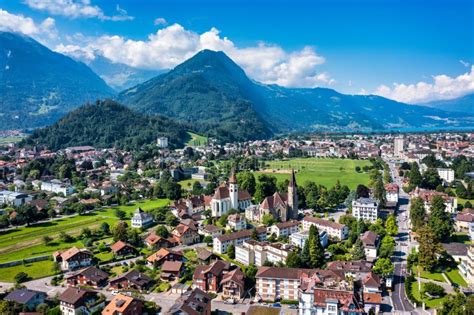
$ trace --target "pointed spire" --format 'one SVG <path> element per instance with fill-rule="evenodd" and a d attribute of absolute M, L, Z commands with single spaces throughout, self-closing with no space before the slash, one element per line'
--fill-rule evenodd
<path fill-rule="evenodd" d="M 298 186 L 296 184 L 296 182 L 295 173 L 293 168 L 292 167 L 292 172 L 289 184 L 289 186 L 294 187 Z"/>
<path fill-rule="evenodd" d="M 237 182 L 236 176 L 235 173 L 235 167 L 233 167 L 231 171 L 231 174 L 229 179 L 229 183 L 232 184 L 236 184 Z"/>

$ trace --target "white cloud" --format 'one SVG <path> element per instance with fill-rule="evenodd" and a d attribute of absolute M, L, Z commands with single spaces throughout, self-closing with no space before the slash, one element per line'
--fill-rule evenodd
<path fill-rule="evenodd" d="M 37 10 L 49 12 L 50 14 L 59 15 L 71 18 L 97 18 L 101 20 L 119 21 L 132 20 L 134 17 L 129 16 L 126 10 L 122 9 L 118 4 L 116 7 L 117 15 L 110 16 L 106 15 L 100 7 L 96 5 L 92 5 L 90 0 L 25 0 L 25 2 L 29 7 Z"/>
<path fill-rule="evenodd" d="M 44 37 L 49 38 L 53 38 L 57 37 L 57 30 L 55 26 L 55 20 L 49 17 L 45 19 L 40 23 L 35 22 L 32 18 L 24 16 L 20 14 L 16 15 L 4 10 L 0 9 L 0 31 L 4 31 L 17 32 L 39 39 Z"/>
<path fill-rule="evenodd" d="M 168 24 L 166 19 L 161 17 L 158 18 L 157 17 L 154 21 L 154 25 L 156 26 L 161 25 L 166 25 Z"/>
<path fill-rule="evenodd" d="M 278 46 L 260 43 L 254 46 L 241 48 L 236 46 L 229 38 L 220 36 L 219 32 L 215 27 L 201 34 L 188 30 L 178 24 L 174 24 L 161 29 L 151 35 L 144 41 L 127 39 L 121 36 L 103 36 L 86 40 L 82 44 L 78 43 L 57 46 L 56 50 L 63 53 L 73 55 L 81 54 L 90 58 L 99 53 L 113 62 L 122 63 L 134 67 L 158 70 L 171 68 L 191 57 L 199 51 L 205 49 L 223 51 L 242 67 L 251 78 L 264 83 L 296 87 L 313 87 L 321 85 L 332 85 L 335 81 L 327 73 L 318 71 L 318 67 L 325 62 L 324 58 L 316 53 L 315 49 L 309 46 L 299 50 L 289 52 Z"/>
<path fill-rule="evenodd" d="M 412 103 L 421 103 L 436 100 L 443 100 L 452 99 L 463 96 L 474 91 L 474 66 L 472 66 L 469 73 L 467 72 L 456 77 L 452 77 L 445 75 L 439 75 L 433 76 L 433 83 L 428 83 L 422 81 L 415 84 L 404 84 L 394 83 L 392 87 L 381 85 L 376 89 L 375 94 L 403 102 Z"/>

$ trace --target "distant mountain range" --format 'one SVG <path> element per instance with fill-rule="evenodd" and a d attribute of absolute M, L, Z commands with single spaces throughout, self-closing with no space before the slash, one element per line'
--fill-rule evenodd
<path fill-rule="evenodd" d="M 144 145 L 154 143 L 159 136 L 167 136 L 171 147 L 181 147 L 191 138 L 186 131 L 191 128 L 184 124 L 162 116 L 149 116 L 135 112 L 124 106 L 110 100 L 105 101 L 98 101 L 94 104 L 85 105 L 71 112 L 57 122 L 48 127 L 36 129 L 31 136 L 26 139 L 25 143 L 31 145 L 43 145 L 51 149 L 55 150 L 73 146 L 79 146 L 88 145 L 103 148 L 115 147 L 127 149 L 138 149 Z"/>
<path fill-rule="evenodd" d="M 474 94 L 469 94 L 462 97 L 450 100 L 435 101 L 427 103 L 421 104 L 421 105 L 435 108 L 447 111 L 460 112 L 466 113 L 470 115 L 474 116 Z"/>
<path fill-rule="evenodd" d="M 19 34 L 0 31 L 0 105 L 1 109 L 0 116 L 0 129 L 29 128 L 43 126 L 53 123 L 73 109 L 88 101 L 94 101 L 99 98 L 110 97 L 115 93 L 108 85 L 87 66 L 61 54 L 53 52 L 33 39 Z"/>
<path fill-rule="evenodd" d="M 0 32 L 0 92 L 1 98 L 0 129 L 33 128 L 51 124 L 82 104 L 110 97 L 134 110 L 149 115 L 157 114 L 171 118 L 170 122 L 183 121 L 185 126 L 192 126 L 194 131 L 225 141 L 233 141 L 268 138 L 273 135 L 294 132 L 329 131 L 371 131 L 394 130 L 399 131 L 474 128 L 474 115 L 472 111 L 472 95 L 454 101 L 434 102 L 422 106 L 405 104 L 374 95 L 345 95 L 331 89 L 321 88 L 287 88 L 259 83 L 249 79 L 243 70 L 222 52 L 204 50 L 167 73 L 159 74 L 153 71 L 139 70 L 120 64 L 115 64 L 103 57 L 97 57 L 87 65 L 50 50 L 32 39 L 22 35 Z M 149 80 L 117 93 L 104 82 L 104 78 L 116 87 L 126 86 L 145 79 L 154 76 Z M 101 79 L 92 69 L 101 74 Z M 52 132 L 60 129 L 48 129 Z"/>

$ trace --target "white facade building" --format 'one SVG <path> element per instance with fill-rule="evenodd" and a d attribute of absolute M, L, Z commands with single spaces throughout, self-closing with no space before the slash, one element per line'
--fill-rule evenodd
<path fill-rule="evenodd" d="M 303 230 L 308 232 L 311 225 L 315 225 L 319 231 L 326 231 L 329 238 L 339 240 L 343 240 L 347 239 L 349 232 L 349 228 L 345 225 L 332 221 L 314 217 L 307 216 L 302 220 L 303 226 Z"/>
<path fill-rule="evenodd" d="M 394 155 L 398 157 L 399 157 L 403 156 L 404 150 L 404 139 L 401 137 L 396 137 L 394 140 Z"/>
<path fill-rule="evenodd" d="M 239 190 L 237 181 L 234 171 L 232 174 L 227 184 L 228 185 L 222 185 L 216 188 L 214 195 L 211 201 L 211 212 L 213 217 L 220 217 L 226 214 L 230 209 L 234 209 L 242 211 L 248 207 L 252 205 L 251 200 L 252 199 L 249 193 L 245 190 Z"/>
<path fill-rule="evenodd" d="M 31 196 L 27 194 L 17 192 L 13 192 L 5 190 L 6 191 L 0 191 L 0 205 L 6 204 L 6 205 L 15 207 L 20 206 L 32 200 Z"/>
<path fill-rule="evenodd" d="M 75 192 L 75 188 L 69 184 L 65 183 L 55 179 L 47 182 L 42 182 L 41 186 L 41 190 L 59 194 L 61 194 L 64 196 L 68 196 L 74 193 Z"/>
<path fill-rule="evenodd" d="M 242 214 L 233 214 L 228 216 L 227 221 L 226 227 L 232 230 L 237 231 L 243 230 L 247 228 L 247 222 L 244 215 Z"/>
<path fill-rule="evenodd" d="M 151 214 L 144 212 L 141 208 L 137 208 L 131 220 L 131 227 L 136 228 L 145 228 L 153 224 L 153 218 Z"/>
<path fill-rule="evenodd" d="M 447 168 L 437 168 L 437 171 L 441 179 L 448 184 L 454 181 L 455 175 L 454 170 Z"/>
<path fill-rule="evenodd" d="M 295 220 L 290 220 L 292 221 L 288 221 L 275 224 L 268 228 L 269 235 L 270 234 L 275 234 L 276 237 L 284 237 L 286 238 L 295 233 L 299 231 L 299 228 L 300 222 Z"/>
<path fill-rule="evenodd" d="M 376 200 L 372 198 L 360 198 L 356 200 L 353 200 L 352 205 L 352 214 L 357 220 L 362 219 L 370 222 L 375 223 L 378 217 L 378 204 Z"/>
<path fill-rule="evenodd" d="M 274 264 L 281 263 L 285 263 L 288 255 L 293 249 L 293 246 L 288 244 L 274 243 L 264 242 L 260 242 L 253 240 L 248 240 L 243 242 L 243 244 L 235 247 L 235 260 L 245 265 L 254 264 L 257 266 L 263 266 L 266 261 L 270 262 Z"/>
<path fill-rule="evenodd" d="M 160 148 L 167 148 L 168 146 L 168 138 L 166 137 L 161 137 L 157 138 L 157 146 Z"/>
<path fill-rule="evenodd" d="M 299 232 L 291 234 L 289 238 L 290 244 L 297 246 L 302 249 L 303 248 L 305 243 L 309 237 L 309 231 L 301 231 L 303 232 Z M 319 235 L 321 244 L 324 248 L 328 246 L 328 235 L 326 231 L 319 231 Z"/>
<path fill-rule="evenodd" d="M 236 232 L 219 236 L 213 239 L 213 252 L 220 254 L 226 253 L 228 246 L 232 244 L 235 247 L 241 245 L 244 241 L 252 239 L 252 234 L 253 230 L 247 229 L 249 230 L 243 230 Z M 258 240 L 262 241 L 266 240 L 266 236 L 267 232 L 265 227 L 256 228 Z"/>

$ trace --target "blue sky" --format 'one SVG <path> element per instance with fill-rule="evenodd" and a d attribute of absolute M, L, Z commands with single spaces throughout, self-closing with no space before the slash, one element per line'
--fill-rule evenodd
<path fill-rule="evenodd" d="M 168 68 L 190 56 L 199 48 L 215 47 L 224 50 L 256 80 L 288 86 L 327 86 L 346 93 L 374 93 L 412 103 L 457 97 L 474 91 L 474 73 L 471 65 L 474 61 L 474 1 L 451 0 L 409 1 L 376 0 L 276 1 L 206 1 L 174 0 L 168 1 L 122 0 L 23 0 L 0 0 L 0 8 L 9 19 L 16 15 L 31 20 L 39 29 L 46 18 L 54 20 L 54 26 L 29 33 L 53 49 L 72 55 L 87 52 L 91 58 L 91 51 L 102 54 L 111 60 L 142 68 Z M 121 38 L 111 46 L 119 52 L 115 53 L 105 47 L 113 35 Z M 214 28 L 220 31 L 211 32 L 215 37 L 210 44 L 205 35 Z M 172 43 L 162 44 L 168 40 L 182 44 L 179 48 Z M 158 30 L 162 30 L 161 35 L 150 39 Z M 142 42 L 147 44 L 139 51 Z M 259 66 L 268 63 L 266 67 Z"/>

